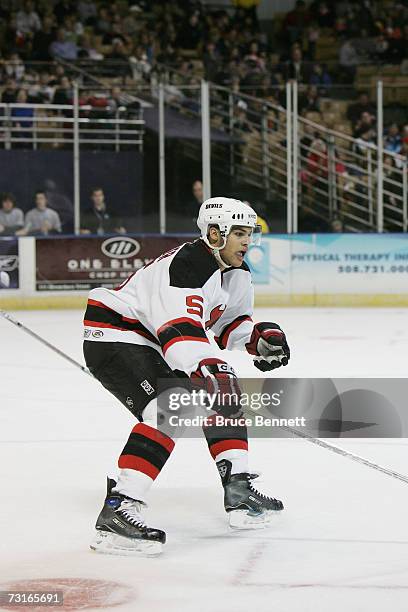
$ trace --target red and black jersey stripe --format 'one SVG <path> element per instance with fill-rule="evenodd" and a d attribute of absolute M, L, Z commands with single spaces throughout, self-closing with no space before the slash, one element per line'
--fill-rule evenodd
<path fill-rule="evenodd" d="M 221 453 L 228 450 L 233 450 L 237 449 L 248 450 L 248 442 L 247 427 L 244 425 L 229 425 L 228 423 L 229 419 L 225 417 L 223 425 L 212 425 L 202 428 L 206 438 L 210 453 L 214 459 Z"/>
<path fill-rule="evenodd" d="M 118 463 L 119 468 L 124 469 L 124 468 L 133 469 L 142 472 L 154 480 L 160 472 L 170 455 L 173 449 L 175 444 L 173 440 L 165 434 L 156 429 L 142 423 L 138 423 L 133 429 L 125 446 L 120 456 Z"/>
<path fill-rule="evenodd" d="M 174 343 L 182 341 L 196 341 L 209 343 L 209 342 L 204 329 L 200 322 L 190 318 L 184 317 L 166 322 L 156 331 L 164 354 Z"/>
<path fill-rule="evenodd" d="M 247 315 L 241 315 L 235 319 L 230 323 L 224 327 L 220 335 L 214 338 L 221 349 L 226 349 L 227 347 L 229 337 L 232 331 L 238 327 L 242 323 L 245 321 L 252 321 L 251 317 Z"/>
<path fill-rule="evenodd" d="M 84 319 L 84 325 L 92 327 L 116 329 L 122 331 L 131 331 L 139 334 L 157 345 L 160 345 L 157 339 L 138 319 L 129 318 L 122 315 L 111 309 L 101 302 L 95 300 L 89 299 Z"/>

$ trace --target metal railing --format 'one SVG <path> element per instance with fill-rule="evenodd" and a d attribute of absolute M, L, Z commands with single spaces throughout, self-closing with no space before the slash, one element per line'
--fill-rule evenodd
<path fill-rule="evenodd" d="M 299 194 L 300 205 L 326 220 L 340 219 L 347 231 L 376 231 L 378 226 L 377 209 L 378 165 L 378 152 L 376 143 L 363 141 L 324 127 L 305 118 L 299 118 L 301 136 L 297 151 L 300 169 Z M 384 228 L 389 231 L 407 231 L 407 158 L 386 150 L 383 154 L 383 186 Z"/>
<path fill-rule="evenodd" d="M 6 150 L 24 144 L 36 149 L 40 146 L 50 145 L 54 148 L 73 144 L 75 136 L 74 126 L 77 120 L 78 130 L 79 145 L 90 144 L 108 147 L 118 151 L 125 145 L 135 145 L 139 150 L 143 150 L 144 121 L 142 117 L 130 118 L 126 116 L 126 108 L 120 107 L 112 110 L 108 107 L 100 108 L 87 104 L 78 106 L 78 119 L 75 116 L 75 104 L 36 104 L 0 103 L 0 143 L 3 142 Z"/>

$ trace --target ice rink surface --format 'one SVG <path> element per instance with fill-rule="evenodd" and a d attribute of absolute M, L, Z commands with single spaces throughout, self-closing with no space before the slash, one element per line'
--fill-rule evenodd
<path fill-rule="evenodd" d="M 134 422 L 132 416 L 94 380 L 0 317 L 0 456 L 1 492 L 0 589 L 10 582 L 40 579 L 107 580 L 128 587 L 127 601 L 116 607 L 115 593 L 107 594 L 105 609 L 163 612 L 248 612 L 293 611 L 312 612 L 375 611 L 406 612 L 408 603 L 408 485 L 302 440 L 254 440 L 251 445 L 251 467 L 262 469 L 262 490 L 283 500 L 286 508 L 269 530 L 233 532 L 227 527 L 218 475 L 203 440 L 181 440 L 152 490 L 147 522 L 166 531 L 168 539 L 163 556 L 149 559 L 97 555 L 88 549 L 94 523 L 103 501 L 106 474 L 111 471 Z M 286 331 L 292 351 L 292 360 L 280 375 L 295 377 L 407 377 L 408 316 L 405 309 L 291 309 L 257 310 L 256 319 L 278 321 Z M 81 362 L 81 311 L 20 311 L 14 316 Z M 336 444 L 403 473 L 408 473 L 408 442 L 403 439 L 393 440 L 338 440 Z M 258 374 L 248 355 L 228 355 L 241 376 L 254 377 Z"/>

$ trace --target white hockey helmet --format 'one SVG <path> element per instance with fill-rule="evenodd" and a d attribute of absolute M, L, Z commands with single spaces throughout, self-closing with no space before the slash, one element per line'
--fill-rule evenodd
<path fill-rule="evenodd" d="M 239 226 L 252 228 L 251 242 L 259 245 L 262 233 L 261 226 L 257 224 L 257 214 L 248 204 L 236 199 L 224 197 L 214 197 L 204 201 L 201 205 L 197 221 L 197 225 L 200 230 L 203 241 L 212 248 L 215 248 L 208 242 L 208 231 L 211 226 L 218 226 L 221 235 L 224 239 L 224 245 L 218 248 L 224 248 L 227 237 L 233 226 Z"/>

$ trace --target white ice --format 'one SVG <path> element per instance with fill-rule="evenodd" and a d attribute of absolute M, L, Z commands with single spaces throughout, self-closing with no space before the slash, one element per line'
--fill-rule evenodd
<path fill-rule="evenodd" d="M 94 523 L 104 498 L 105 475 L 111 470 L 134 422 L 130 414 L 95 381 L 0 316 L 0 507 L 0 587 L 10 581 L 39 578 L 95 578 L 118 582 L 133 589 L 132 601 L 116 609 L 146 612 L 231 612 L 280 612 L 407 611 L 408 607 L 408 485 L 301 440 L 254 440 L 251 445 L 251 466 L 263 470 L 263 489 L 284 501 L 286 509 L 270 529 L 251 532 L 231 532 L 227 527 L 218 475 L 203 440 L 181 440 L 153 489 L 147 516 L 150 524 L 165 529 L 169 539 L 161 558 L 146 559 L 97 555 L 88 549 Z M 277 320 L 287 332 L 293 357 L 283 374 L 290 377 L 406 377 L 408 340 L 407 312 L 402 309 L 265 309 L 256 311 L 257 320 Z M 14 312 L 16 318 L 81 362 L 81 312 L 75 311 Z M 403 473 L 408 473 L 407 440 L 340 440 L 343 447 Z M 241 375 L 257 376 L 248 355 L 229 356 Z"/>

